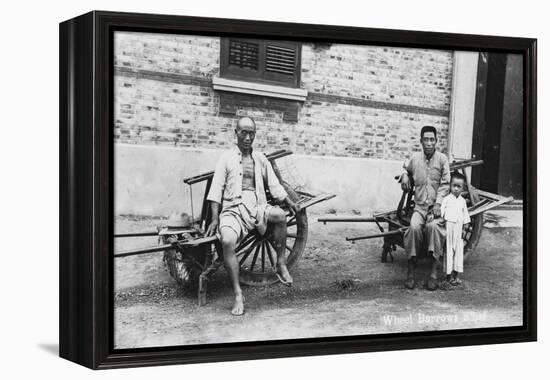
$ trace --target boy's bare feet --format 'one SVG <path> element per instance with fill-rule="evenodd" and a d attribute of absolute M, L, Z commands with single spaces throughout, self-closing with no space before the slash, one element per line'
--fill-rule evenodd
<path fill-rule="evenodd" d="M 457 271 L 453 271 L 452 274 L 452 280 L 449 282 L 454 286 L 456 286 L 462 284 L 462 282 L 458 277 L 458 273 Z"/>
<path fill-rule="evenodd" d="M 234 303 L 233 307 L 231 311 L 231 314 L 236 316 L 240 316 L 244 314 L 244 296 L 241 294 L 236 294 Z"/>
<path fill-rule="evenodd" d="M 462 281 L 457 277 L 456 277 L 452 279 L 450 283 L 452 284 L 450 285 L 456 286 L 462 284 Z"/>

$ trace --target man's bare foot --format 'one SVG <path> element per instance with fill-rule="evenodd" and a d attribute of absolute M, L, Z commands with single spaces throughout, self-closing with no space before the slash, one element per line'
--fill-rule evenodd
<path fill-rule="evenodd" d="M 430 276 L 427 281 L 426 286 L 429 291 L 433 291 L 437 289 L 438 288 L 437 277 Z"/>
<path fill-rule="evenodd" d="M 407 278 L 404 284 L 404 286 L 408 289 L 414 289 L 416 285 L 415 275 L 416 269 L 416 257 L 412 257 L 408 260 L 407 267 L 408 265 L 407 274 Z"/>
<path fill-rule="evenodd" d="M 237 294 L 236 296 L 235 294 L 235 299 L 231 314 L 236 316 L 240 316 L 244 314 L 244 296 L 241 294 Z"/>
<path fill-rule="evenodd" d="M 276 271 L 276 275 L 280 282 L 285 285 L 287 286 L 291 286 L 293 282 L 293 280 L 290 274 L 286 265 L 279 265 L 278 263 Z"/>
<path fill-rule="evenodd" d="M 408 289 L 414 289 L 416 285 L 416 283 L 414 277 L 411 276 L 407 278 L 404 284 L 404 286 Z"/>

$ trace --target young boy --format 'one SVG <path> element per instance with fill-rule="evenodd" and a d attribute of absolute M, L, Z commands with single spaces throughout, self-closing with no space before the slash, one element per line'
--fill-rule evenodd
<path fill-rule="evenodd" d="M 452 285 L 458 285 L 462 283 L 457 274 L 463 272 L 463 241 L 462 236 L 463 226 L 470 224 L 470 219 L 466 203 L 461 194 L 465 186 L 466 178 L 461 173 L 455 172 L 451 174 L 450 190 L 450 194 L 445 197 L 442 202 L 441 209 L 442 216 L 446 222 L 446 245 L 445 268 L 448 282 Z"/>

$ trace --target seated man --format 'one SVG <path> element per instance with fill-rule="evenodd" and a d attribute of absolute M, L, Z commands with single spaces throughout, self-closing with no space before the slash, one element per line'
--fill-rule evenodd
<path fill-rule="evenodd" d="M 207 236 L 218 234 L 223 250 L 224 262 L 232 283 L 235 299 L 231 314 L 241 316 L 244 312 L 244 299 L 239 282 L 239 264 L 235 253 L 235 249 L 245 236 L 253 229 L 257 229 L 261 235 L 265 234 L 269 222 L 273 230 L 274 245 L 277 252 L 276 274 L 279 279 L 283 284 L 290 286 L 293 280 L 287 269 L 285 253 L 286 245 L 286 214 L 279 206 L 272 206 L 267 203 L 266 195 L 264 186 L 267 186 L 272 197 L 279 202 L 284 202 L 296 213 L 300 212 L 301 207 L 289 199 L 286 192 L 279 182 L 268 159 L 264 155 L 252 150 L 252 144 L 255 138 L 256 128 L 254 120 L 249 117 L 243 117 L 238 120 L 235 132 L 237 140 L 237 147 L 222 154 L 217 164 L 209 193 L 207 197 L 211 205 L 212 220 L 207 230 Z"/>
<path fill-rule="evenodd" d="M 433 126 L 424 126 L 421 130 L 421 144 L 424 151 L 415 153 L 404 163 L 405 172 L 400 177 L 401 186 L 404 191 L 410 191 L 412 177 L 415 187 L 414 194 L 415 206 L 410 223 L 410 227 L 404 234 L 404 245 L 408 258 L 408 271 L 405 286 L 410 289 L 414 288 L 416 284 L 415 274 L 417 255 L 422 248 L 427 249 L 427 254 L 431 262 L 431 271 L 427 283 L 427 290 L 435 290 L 437 286 L 437 265 L 441 256 L 446 234 L 445 223 L 441 216 L 441 205 L 443 198 L 449 194 L 450 171 L 447 157 L 436 150 L 437 132 Z"/>

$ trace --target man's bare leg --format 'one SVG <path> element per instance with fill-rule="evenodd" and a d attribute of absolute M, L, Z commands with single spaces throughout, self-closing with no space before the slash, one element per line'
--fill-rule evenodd
<path fill-rule="evenodd" d="M 438 260 L 432 255 L 430 256 L 431 260 L 431 267 L 430 278 L 437 279 Z"/>
<path fill-rule="evenodd" d="M 409 289 L 413 289 L 415 286 L 415 273 L 417 262 L 417 261 L 416 257 L 411 257 L 408 261 L 408 265 L 407 278 L 405 282 L 405 287 Z"/>
<path fill-rule="evenodd" d="M 286 216 L 283 210 L 275 208 L 270 211 L 268 218 L 268 222 L 272 224 L 273 228 L 273 236 L 274 244 L 277 255 L 277 267 L 276 269 L 282 283 L 289 286 L 292 284 L 293 280 L 286 265 L 286 257 L 285 253 L 286 247 Z"/>
<path fill-rule="evenodd" d="M 437 277 L 437 272 L 439 261 L 444 244 L 446 235 L 445 224 L 441 218 L 435 219 L 426 224 L 426 232 L 428 243 L 428 256 L 431 261 L 431 269 L 427 284 L 427 290 L 435 290 L 438 288 Z"/>
<path fill-rule="evenodd" d="M 431 263 L 431 268 L 430 272 L 426 286 L 428 290 L 435 290 L 438 288 L 437 277 L 438 259 L 434 257 L 433 252 L 429 250 L 428 255 L 429 259 Z"/>
<path fill-rule="evenodd" d="M 239 316 L 244 314 L 244 299 L 239 281 L 239 264 L 237 260 L 235 252 L 237 237 L 236 233 L 232 229 L 226 228 L 221 228 L 221 242 L 223 250 L 224 259 L 224 263 L 230 277 L 235 298 L 233 307 L 231 311 L 231 314 Z"/>
<path fill-rule="evenodd" d="M 410 223 L 409 229 L 405 232 L 404 239 L 404 247 L 409 257 L 408 264 L 407 278 L 404 285 L 408 289 L 413 289 L 416 285 L 415 271 L 417 264 L 417 255 L 420 251 L 423 242 L 424 216 L 419 212 L 413 212 Z"/>

